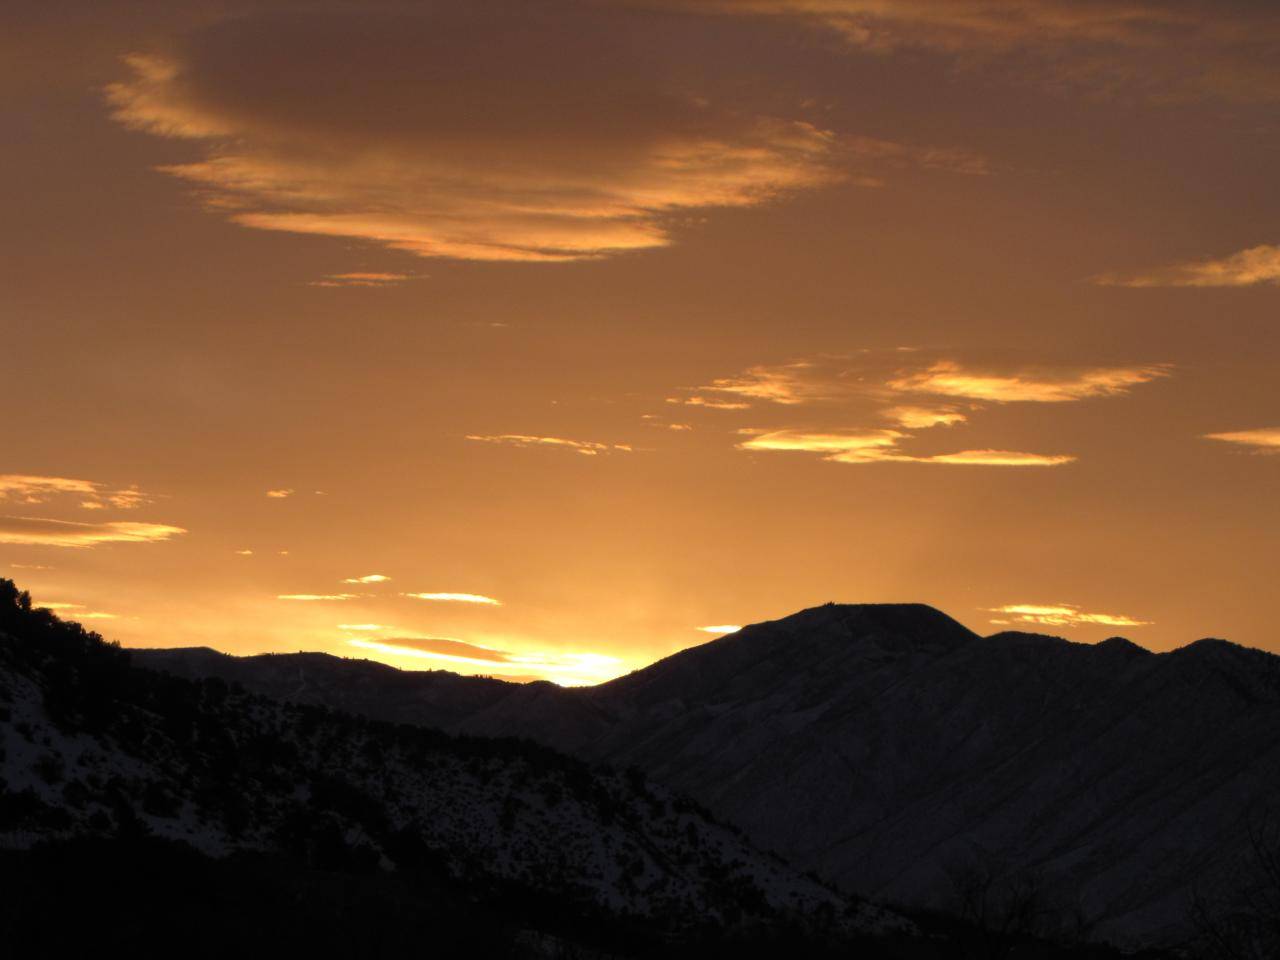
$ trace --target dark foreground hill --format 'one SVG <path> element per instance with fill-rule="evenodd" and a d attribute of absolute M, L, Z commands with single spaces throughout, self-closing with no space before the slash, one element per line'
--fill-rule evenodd
<path fill-rule="evenodd" d="M 380 722 L 315 706 L 280 703 L 215 678 L 193 681 L 132 667 L 127 653 L 29 603 L 7 580 L 0 585 L 0 940 L 50 949 L 68 936 L 133 948 L 174 930 L 178 917 L 193 930 L 173 948 L 210 956 L 250 941 L 348 947 L 357 956 L 402 956 L 415 938 L 426 937 L 436 955 L 526 956 L 590 946 L 589 955 L 664 955 L 707 942 L 796 941 L 810 948 L 915 932 L 901 917 L 842 895 L 755 848 L 690 802 L 642 776 L 589 765 L 528 741 L 453 736 L 433 729 Z M 74 923 L 60 920 L 74 904 Z"/>
<path fill-rule="evenodd" d="M 143 661 L 193 675 L 223 675 L 279 696 L 486 735 L 518 732 L 589 759 L 642 767 L 655 780 L 694 797 L 745 830 L 752 840 L 865 895 L 920 908 L 970 910 L 975 890 L 995 888 L 1033 893 L 1045 925 L 1129 944 L 1178 944 L 1205 927 L 1207 915 L 1240 918 L 1228 902 L 1259 884 L 1257 841 L 1276 820 L 1271 806 L 1280 798 L 1280 657 L 1209 639 L 1167 654 L 1153 654 L 1121 638 L 1091 646 L 1020 632 L 980 637 L 938 611 L 919 605 L 826 605 L 692 648 L 600 687 L 574 690 L 462 678 L 440 672 L 417 674 L 316 655 L 231 658 L 209 652 L 161 651 L 141 653 Z"/>

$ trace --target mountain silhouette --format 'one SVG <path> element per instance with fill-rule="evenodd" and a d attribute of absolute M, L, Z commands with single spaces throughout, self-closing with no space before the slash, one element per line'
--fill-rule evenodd
<path fill-rule="evenodd" d="M 593 761 L 636 767 L 741 827 L 754 842 L 863 895 L 916 908 L 959 909 L 978 880 L 1033 884 L 1060 924 L 1076 923 L 1090 935 L 1130 945 L 1184 941 L 1198 896 L 1233 884 L 1250 850 L 1251 826 L 1263 820 L 1280 787 L 1280 658 L 1219 640 L 1203 640 L 1169 653 L 1154 654 L 1120 637 L 1091 646 L 1039 634 L 1006 632 L 983 638 L 928 605 L 827 605 L 720 637 L 598 687 L 570 689 L 458 677 L 442 672 L 415 673 L 331 657 L 274 655 L 238 659 L 204 651 L 139 651 L 139 661 L 183 674 L 226 676 L 269 695 L 474 734 L 527 736 Z"/>
<path fill-rule="evenodd" d="M 270 888 L 287 904 L 291 887 L 308 911 L 305 927 L 323 930 L 332 920 L 315 915 L 325 902 L 350 913 L 353 901 L 374 903 L 361 917 L 384 920 L 401 902 L 429 902 L 433 920 L 483 954 L 498 940 L 506 955 L 538 955 L 519 944 L 602 939 L 633 954 L 660 945 L 790 935 L 850 941 L 864 935 L 913 932 L 912 923 L 798 872 L 679 794 L 632 771 L 594 766 L 526 740 L 460 737 L 421 725 L 393 724 L 317 706 L 268 698 L 214 677 L 190 680 L 134 666 L 128 653 L 30 603 L 9 581 L 0 580 L 0 846 L 0 874 L 28 880 L 4 886 L 0 932 L 20 941 L 30 932 L 26 914 L 46 911 L 82 871 L 95 876 L 116 859 L 174 875 L 153 894 L 170 902 L 174 883 L 244 902 L 244 890 L 265 891 L 262 876 L 284 869 L 286 880 Z M 353 685 L 396 682 L 396 675 L 355 663 L 341 668 Z M 486 684 L 433 678 L 449 698 Z M 183 659 L 196 670 L 224 660 L 198 650 Z M 459 931 L 455 912 L 485 926 L 484 938 Z M 305 656 L 288 660 L 304 675 L 331 660 Z M 334 872 L 362 879 L 335 884 Z"/>

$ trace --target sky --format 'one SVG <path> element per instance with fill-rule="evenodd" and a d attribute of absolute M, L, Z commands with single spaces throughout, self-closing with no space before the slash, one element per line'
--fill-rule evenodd
<path fill-rule="evenodd" d="M 0 456 L 0 571 L 49 607 L 129 646 L 209 646 L 235 654 L 314 649 L 398 665 L 574 684 L 599 682 L 735 628 L 826 602 L 929 602 L 982 634 L 1019 628 L 1091 643 L 1119 633 L 1158 651 L 1212 635 L 1280 652 L 1274 609 L 1280 527 L 1280 10 L 1265 2 L 1034 0 L 466 0 L 462 2 L 15 2 L 0 9 L 0 108 L 4 145 L 0 239 L 0 391 L 8 421 Z"/>

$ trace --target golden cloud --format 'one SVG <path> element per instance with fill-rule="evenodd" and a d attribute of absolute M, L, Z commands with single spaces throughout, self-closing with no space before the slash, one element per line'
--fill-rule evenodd
<path fill-rule="evenodd" d="M 1224 258 L 1181 263 L 1142 274 L 1129 275 L 1107 274 L 1095 278 L 1095 282 L 1101 285 L 1140 288 L 1163 287 L 1241 287 L 1265 284 L 1280 284 L 1280 245 L 1259 245 Z"/>
<path fill-rule="evenodd" d="M 79 621 L 88 620 L 110 620 L 119 619 L 118 615 L 99 611 L 89 611 L 84 604 L 68 602 L 43 602 L 35 605 L 39 608 L 72 617 Z"/>
<path fill-rule="evenodd" d="M 284 499 L 292 496 L 296 492 L 290 488 L 282 488 L 280 489 L 274 489 L 266 491 L 266 497 L 274 499 Z"/>
<path fill-rule="evenodd" d="M 447 602 L 455 602 L 485 605 L 501 605 L 500 601 L 487 596 L 468 593 L 444 592 L 434 593 L 405 593 L 401 595 L 408 598 L 430 601 Z"/>
<path fill-rule="evenodd" d="M 696 92 L 672 86 L 661 68 L 663 34 L 645 21 L 576 4 L 507 4 L 501 16 L 479 4 L 424 5 L 415 16 L 378 13 L 276 13 L 228 20 L 206 27 L 163 52 L 127 57 L 130 76 L 105 91 L 116 118 L 133 129 L 197 144 L 202 158 L 161 168 L 200 190 L 208 207 L 242 225 L 261 229 L 365 240 L 419 256 L 502 261 L 567 261 L 667 245 L 672 215 L 705 208 L 751 206 L 839 180 L 836 136 L 807 122 L 717 107 Z M 384 283 L 383 275 L 348 274 L 327 278 L 330 284 Z"/>
<path fill-rule="evenodd" d="M 583 455 L 593 456 L 603 453 L 619 451 L 632 452 L 632 446 L 625 444 L 609 444 L 591 441 L 580 441 L 556 437 L 510 434 L 502 435 L 467 435 L 466 440 L 497 444 L 505 444 L 523 448 L 549 447 L 572 450 Z"/>
<path fill-rule="evenodd" d="M 750 435 L 751 439 L 739 443 L 737 448 L 746 450 L 807 452 L 821 454 L 825 461 L 846 464 L 888 463 L 923 463 L 949 465 L 1031 467 L 1058 466 L 1073 462 L 1077 459 L 1070 455 L 1051 455 L 999 450 L 969 450 L 946 454 L 917 456 L 901 452 L 899 441 L 910 439 L 910 435 L 894 430 L 875 430 L 856 432 L 813 432 L 790 430 L 763 431 L 748 429 L 739 432 Z"/>
<path fill-rule="evenodd" d="M 1122 615 L 1082 612 L 1080 607 L 1072 604 L 1039 605 L 1031 604 L 1012 604 L 996 608 L 990 608 L 990 612 L 1005 615 L 1002 619 L 990 621 L 997 624 L 1021 623 L 1048 626 L 1073 626 L 1096 625 L 1122 627 L 1150 626 L 1150 622 Z"/>
<path fill-rule="evenodd" d="M 782 451 L 820 453 L 830 460 L 838 456 L 851 458 L 847 462 L 855 462 L 856 458 L 882 459 L 884 454 L 895 449 L 899 441 L 908 435 L 894 430 L 873 430 L 853 433 L 845 432 L 811 432 L 787 429 L 771 431 L 763 431 L 750 428 L 739 431 L 751 437 L 737 445 L 739 449 L 757 451 Z"/>
<path fill-rule="evenodd" d="M 397 285 L 414 277 L 407 274 L 380 272 L 348 272 L 328 275 L 322 279 L 310 282 L 310 286 L 325 287 L 350 287 L 381 288 Z"/>
<path fill-rule="evenodd" d="M 368 575 L 344 579 L 340 582 L 348 584 L 373 584 L 387 582 L 392 578 L 379 574 Z"/>
<path fill-rule="evenodd" d="M 101 483 L 81 479 L 17 474 L 0 475 L 0 500 L 12 500 L 28 504 L 42 504 L 61 496 L 86 498 L 79 502 L 80 508 L 95 510 L 113 507 L 120 509 L 133 509 L 151 502 L 156 498 L 142 492 L 135 486 L 114 490 Z"/>
<path fill-rule="evenodd" d="M 907 429 L 926 429 L 938 426 L 949 426 L 967 421 L 967 416 L 950 408 L 930 408 L 914 406 L 895 406 L 882 411 L 881 415 Z"/>
<path fill-rule="evenodd" d="M 722 625 L 709 625 L 696 628 L 698 631 L 711 634 L 722 635 L 734 633 L 742 629 L 742 625 L 731 625 L 726 624 Z"/>
<path fill-rule="evenodd" d="M 688 397 L 671 397 L 666 399 L 667 403 L 701 407 L 718 410 L 742 410 L 749 409 L 751 404 L 745 402 L 724 400 L 695 395 Z"/>
<path fill-rule="evenodd" d="M 121 543 L 150 543 L 167 541 L 188 531 L 180 527 L 154 523 L 132 522 L 84 523 L 41 518 L 22 517 L 0 517 L 0 543 L 75 548 L 91 548 L 102 544 Z"/>
<path fill-rule="evenodd" d="M 739 376 L 713 380 L 710 384 L 696 388 L 695 400 L 702 393 L 725 393 L 751 400 L 761 400 L 784 405 L 792 405 L 829 399 L 836 395 L 829 384 L 814 375 L 817 366 L 813 361 L 802 360 L 776 366 L 761 365 L 750 368 Z"/>
<path fill-rule="evenodd" d="M 1018 402 L 1067 402 L 1122 395 L 1134 387 L 1170 375 L 1173 368 L 1163 364 L 1132 367 L 1093 368 L 1066 376 L 1050 373 L 991 374 L 966 370 L 954 361 L 939 361 L 923 371 L 902 376 L 888 382 L 888 387 L 894 391 L 952 397 L 997 403 Z"/>
<path fill-rule="evenodd" d="M 341 593 L 343 594 L 292 594 L 278 595 L 277 600 L 312 602 L 345 601 L 359 598 L 358 594 Z"/>
<path fill-rule="evenodd" d="M 1208 434 L 1204 438 L 1255 448 L 1252 452 L 1267 454 L 1280 454 L 1280 427 Z"/>
<path fill-rule="evenodd" d="M 1075 462 L 1078 458 L 1072 455 L 1048 455 L 1011 451 L 984 449 L 921 457 L 913 457 L 905 458 L 911 462 L 958 465 L 1033 467 L 1059 466 Z"/>

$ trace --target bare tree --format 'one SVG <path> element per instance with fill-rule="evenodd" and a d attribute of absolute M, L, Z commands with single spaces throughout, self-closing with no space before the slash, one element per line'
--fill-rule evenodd
<path fill-rule="evenodd" d="M 1218 880 L 1212 893 L 1198 888 L 1193 896 L 1192 911 L 1197 950 L 1213 960 L 1273 960 L 1280 955 L 1280 817 L 1274 809 L 1264 809 L 1247 820 L 1245 854 Z"/>
<path fill-rule="evenodd" d="M 987 855 L 974 854 L 963 862 L 952 866 L 947 872 L 953 888 L 958 914 L 976 930 L 976 940 L 965 953 L 976 960 L 1007 960 L 1021 941 L 1055 934 L 1060 926 L 1059 918 L 1047 895 L 1042 875 L 1038 871 L 1012 868 Z"/>

